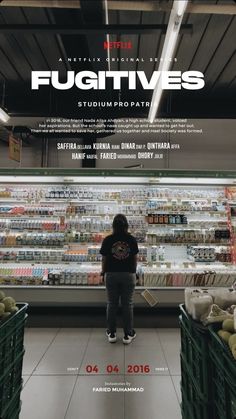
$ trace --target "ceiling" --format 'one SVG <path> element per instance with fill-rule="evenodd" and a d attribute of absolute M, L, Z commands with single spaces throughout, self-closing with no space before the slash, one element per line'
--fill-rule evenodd
<path fill-rule="evenodd" d="M 136 91 L 127 91 L 125 84 L 121 91 L 113 91 L 109 85 L 106 91 L 80 91 L 76 88 L 68 91 L 60 91 L 44 86 L 38 91 L 30 91 L 31 70 L 59 70 L 62 82 L 65 78 L 67 70 L 79 71 L 86 70 L 98 71 L 108 69 L 107 63 L 87 62 L 67 62 L 68 57 L 81 57 L 86 58 L 99 57 L 105 61 L 107 54 L 103 47 L 106 36 L 102 27 L 105 23 L 105 14 L 102 0 L 67 0 L 71 8 L 58 7 L 67 2 L 50 2 L 56 7 L 36 7 L 35 0 L 23 1 L 3 0 L 0 6 L 0 99 L 11 115 L 22 116 L 48 116 L 81 117 L 86 115 L 86 110 L 77 108 L 77 100 L 91 100 L 136 101 L 151 100 L 152 92 L 143 90 L 140 86 Z M 203 5 L 225 7 L 230 6 L 235 14 L 211 13 L 209 8 L 205 13 L 188 13 L 184 16 L 183 25 L 191 24 L 191 32 L 184 27 L 179 37 L 176 53 L 177 62 L 173 64 L 171 70 L 201 70 L 205 76 L 205 88 L 200 91 L 169 91 L 164 93 L 159 112 L 160 117 L 213 118 L 236 118 L 236 3 L 232 0 L 224 0 L 200 1 L 196 0 L 189 3 L 192 8 Z M 111 62 L 111 70 L 143 70 L 149 78 L 153 71 L 158 69 L 158 63 L 149 62 L 150 57 L 160 57 L 165 35 L 165 26 L 168 22 L 172 0 L 143 1 L 109 0 L 109 25 L 115 25 L 114 34 L 110 34 L 110 41 L 132 41 L 132 50 L 110 50 L 111 58 L 143 58 L 144 62 L 125 63 Z M 96 115 L 116 117 L 128 116 L 147 117 L 148 110 L 136 109 L 131 111 L 126 109 L 101 111 L 95 110 Z M 127 33 L 131 24 L 136 25 L 133 33 Z M 48 0 L 36 4 L 50 4 Z M 51 32 L 52 25 L 56 25 L 55 31 Z M 97 25 L 97 32 L 90 30 Z M 19 8 L 14 4 L 25 5 Z M 162 25 L 155 29 L 153 25 Z"/>

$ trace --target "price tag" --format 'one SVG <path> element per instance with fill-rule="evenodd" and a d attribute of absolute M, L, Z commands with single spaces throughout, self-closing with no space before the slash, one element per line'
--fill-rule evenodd
<path fill-rule="evenodd" d="M 169 268 L 171 268 L 171 263 L 169 262 L 165 262 L 167 263 L 162 263 L 161 266 L 162 269 Z"/>
<path fill-rule="evenodd" d="M 191 264 L 187 262 L 184 262 L 183 264 L 184 268 L 188 268 L 191 267 Z"/>

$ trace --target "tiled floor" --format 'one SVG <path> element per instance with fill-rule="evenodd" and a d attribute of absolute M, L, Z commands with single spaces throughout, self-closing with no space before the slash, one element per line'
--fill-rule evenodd
<path fill-rule="evenodd" d="M 26 350 L 23 369 L 24 381 L 24 387 L 22 393 L 22 408 L 20 419 L 146 419 L 181 419 L 180 402 L 180 364 L 179 360 L 180 338 L 179 329 L 136 329 L 137 337 L 131 345 L 125 346 L 122 342 L 122 332 L 118 330 L 119 340 L 116 344 L 109 344 L 105 338 L 103 329 L 30 329 L 25 330 L 25 342 Z M 133 388 L 139 391 L 126 391 Z"/>

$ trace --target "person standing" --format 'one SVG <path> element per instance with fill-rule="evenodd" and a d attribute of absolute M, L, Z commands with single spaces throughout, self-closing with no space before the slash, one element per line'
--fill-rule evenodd
<path fill-rule="evenodd" d="M 102 258 L 102 274 L 104 277 L 107 293 L 107 329 L 106 334 L 110 343 L 114 343 L 117 341 L 116 330 L 116 317 L 119 304 L 119 300 L 121 300 L 124 333 L 123 344 L 130 344 L 136 336 L 135 330 L 133 328 L 133 298 L 136 281 L 137 255 L 139 251 L 136 239 L 128 232 L 128 222 L 126 217 L 122 214 L 117 214 L 114 218 L 112 223 L 113 233 L 105 238 L 102 243 L 100 251 Z"/>

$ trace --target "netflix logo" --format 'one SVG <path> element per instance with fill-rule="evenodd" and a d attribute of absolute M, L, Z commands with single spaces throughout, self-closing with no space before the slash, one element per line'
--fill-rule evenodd
<path fill-rule="evenodd" d="M 124 42 L 120 42 L 116 41 L 118 42 L 104 42 L 104 44 L 103 45 L 105 50 L 110 49 L 132 49 L 132 42 L 130 41 Z"/>

